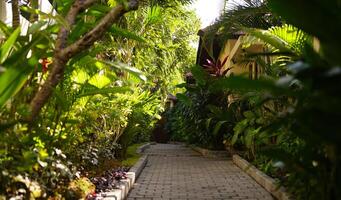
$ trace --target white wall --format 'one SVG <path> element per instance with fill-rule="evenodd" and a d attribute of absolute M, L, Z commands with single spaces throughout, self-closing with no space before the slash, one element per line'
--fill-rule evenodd
<path fill-rule="evenodd" d="M 0 0 L 0 17 L 1 21 L 5 22 L 7 25 L 11 25 L 12 19 L 12 13 L 11 4 L 9 3 L 5 3 L 4 0 Z M 47 13 L 51 13 L 54 12 L 52 5 L 50 4 L 48 0 L 39 0 L 39 9 L 43 12 Z M 29 21 L 24 18 L 25 17 L 20 16 L 21 31 L 23 35 L 25 35 L 30 24 Z"/>

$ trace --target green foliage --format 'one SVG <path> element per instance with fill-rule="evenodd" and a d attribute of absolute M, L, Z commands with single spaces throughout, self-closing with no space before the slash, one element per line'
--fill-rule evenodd
<path fill-rule="evenodd" d="M 340 133 L 341 127 L 338 121 L 341 117 L 340 96 L 340 51 L 340 40 L 337 36 L 341 29 L 340 22 L 340 2 L 336 0 L 330 1 L 300 1 L 270 0 L 268 1 L 248 1 L 232 10 L 226 11 L 217 23 L 211 27 L 204 39 L 210 41 L 217 32 L 222 39 L 230 38 L 233 33 L 242 30 L 246 33 L 245 46 L 263 43 L 265 48 L 264 52 L 256 55 L 245 55 L 245 60 L 257 62 L 264 70 L 263 77 L 257 80 L 249 80 L 242 76 L 222 77 L 215 80 L 210 77 L 205 77 L 199 69 L 191 70 L 197 85 L 187 85 L 186 98 L 179 98 L 180 102 L 170 111 L 169 121 L 171 134 L 177 139 L 181 139 L 191 143 L 198 144 L 208 147 L 213 135 L 223 129 L 225 142 L 243 154 L 255 164 L 282 182 L 297 199 L 340 199 L 341 195 L 339 189 L 341 185 Z M 210 98 L 211 94 L 234 97 L 232 102 L 225 105 L 215 104 Z M 264 61 L 264 56 L 270 58 Z M 189 98 L 191 103 L 186 103 Z"/>
<path fill-rule="evenodd" d="M 70 59 L 68 63 L 61 83 L 53 89 L 53 93 L 47 104 L 43 108 L 39 117 L 31 124 L 26 123 L 25 117 L 29 115 L 29 105 L 41 85 L 47 81 L 49 72 L 44 69 L 50 67 L 45 62 L 52 62 L 58 29 L 63 26 L 71 29 L 68 45 L 77 40 L 94 27 L 105 13 L 110 10 L 110 6 L 99 3 L 81 13 L 77 18 L 74 27 L 66 26 L 63 18 L 71 5 L 72 1 L 56 1 L 58 14 L 43 13 L 31 8 L 22 8 L 27 12 L 38 14 L 40 17 L 38 21 L 30 25 L 27 33 L 20 33 L 20 29 L 14 30 L 0 22 L 1 33 L 5 39 L 0 48 L 0 163 L 0 195 L 5 194 L 9 198 L 74 198 L 68 188 L 68 184 L 77 177 L 92 173 L 106 161 L 126 157 L 128 147 L 135 143 L 148 142 L 155 123 L 160 119 L 160 115 L 164 110 L 167 95 L 172 92 L 182 90 L 175 86 L 182 81 L 183 66 L 189 66 L 195 61 L 195 49 L 190 46 L 196 39 L 195 34 L 200 25 L 194 14 L 178 4 L 185 1 L 165 1 L 172 7 L 156 6 L 155 2 L 146 1 L 139 10 L 133 13 L 128 13 L 116 24 L 109 29 L 105 37 L 88 50 Z"/>
<path fill-rule="evenodd" d="M 341 128 L 336 120 L 340 118 L 340 99 L 339 95 L 340 75 L 340 58 L 336 55 L 340 54 L 340 43 L 339 38 L 335 38 L 335 31 L 340 29 L 340 4 L 336 1 L 323 2 L 319 1 L 310 2 L 306 1 L 274 1 L 268 1 L 269 8 L 287 22 L 296 26 L 286 25 L 259 30 L 247 25 L 241 28 L 264 43 L 269 45 L 270 49 L 261 56 L 272 56 L 272 62 L 267 64 L 270 69 L 267 74 L 270 78 L 255 80 L 248 80 L 242 77 L 231 77 L 220 80 L 210 86 L 212 91 L 233 91 L 246 101 L 248 105 L 243 112 L 244 116 L 238 119 L 232 137 L 227 140 L 241 150 L 246 150 L 247 157 L 272 174 L 281 179 L 297 199 L 340 199 L 340 194 L 338 190 L 340 186 L 340 140 L 339 133 Z M 280 73 L 270 73 L 273 69 L 283 67 Z M 313 38 L 322 48 L 313 46 Z M 328 26 L 334 26 L 333 30 L 326 28 Z M 254 61 L 264 64 L 258 58 Z"/>
<path fill-rule="evenodd" d="M 224 147 L 223 141 L 224 135 L 230 134 L 224 128 L 228 127 L 232 119 L 229 113 L 222 111 L 227 105 L 227 100 L 224 93 L 213 93 L 208 90 L 208 83 L 215 81 L 213 77 L 210 78 L 208 73 L 198 66 L 191 67 L 193 76 L 196 78 L 196 85 L 186 85 L 187 92 L 184 94 L 177 94 L 179 102 L 167 112 L 166 118 L 168 119 L 167 126 L 168 132 L 170 133 L 173 140 L 184 141 L 191 144 L 195 144 L 210 149 L 223 149 Z"/>

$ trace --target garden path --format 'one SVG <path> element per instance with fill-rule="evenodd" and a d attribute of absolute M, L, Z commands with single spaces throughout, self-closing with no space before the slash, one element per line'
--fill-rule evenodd
<path fill-rule="evenodd" d="M 201 200 L 206 199 L 210 200 L 227 199 L 245 199 L 273 200 L 272 196 L 251 178 L 236 166 L 235 166 L 231 160 L 224 159 L 210 158 L 203 157 L 183 145 L 167 144 L 158 144 L 152 146 L 144 152 L 149 155 L 148 162 L 134 186 L 128 197 L 128 200 L 164 200 L 168 199 L 175 200 Z"/>

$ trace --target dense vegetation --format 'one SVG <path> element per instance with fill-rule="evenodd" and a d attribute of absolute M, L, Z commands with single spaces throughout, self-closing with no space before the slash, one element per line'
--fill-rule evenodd
<path fill-rule="evenodd" d="M 241 154 L 269 174 L 279 179 L 297 199 L 340 199 L 341 176 L 340 137 L 341 126 L 339 122 L 341 118 L 340 95 L 341 73 L 340 46 L 341 42 L 336 33 L 341 29 L 341 4 L 338 0 L 325 1 L 319 0 L 305 1 L 272 0 L 264 1 L 246 1 L 243 4 L 225 12 L 206 35 L 207 44 L 212 44 L 209 40 L 217 35 L 223 41 L 230 38 L 238 31 L 244 31 L 243 45 L 245 49 L 254 44 L 263 43 L 265 48 L 263 53 L 245 53 L 240 61 L 240 65 L 256 62 L 261 69 L 262 75 L 254 81 L 242 75 L 226 77 L 217 75 L 221 75 L 219 63 L 224 61 L 215 60 L 216 65 L 200 66 L 191 69 L 196 84 L 187 84 L 185 93 L 178 96 L 180 101 L 174 108 L 168 111 L 170 119 L 168 125 L 174 138 L 209 148 L 216 148 L 224 144 L 230 150 Z"/>
<path fill-rule="evenodd" d="M 212 149 L 226 149 L 240 154 L 285 185 L 296 199 L 341 199 L 341 153 L 341 105 L 341 39 L 338 35 L 341 30 L 341 4 L 339 0 L 247 0 L 232 9 L 226 9 L 219 19 L 205 32 L 203 45 L 211 57 L 204 66 L 195 66 L 195 51 L 191 46 L 195 41 L 199 24 L 194 14 L 183 7 L 190 0 L 174 1 L 161 0 L 127 1 L 63 0 L 55 1 L 56 14 L 52 15 L 35 10 L 37 1 L 24 1 L 27 5 L 17 4 L 18 0 L 13 0 L 13 25 L 7 25 L 1 22 L 0 77 L 0 197 L 45 198 L 80 198 L 71 187 L 86 180 L 79 177 L 98 175 L 96 170 L 114 166 L 118 159 L 123 159 L 130 153 L 129 146 L 149 140 L 151 131 L 165 109 L 168 93 L 178 94 L 176 106 L 165 111 L 166 127 L 173 140 L 182 141 Z M 262 73 L 251 79 L 242 74 L 227 75 L 231 69 L 224 69 L 225 60 L 218 60 L 213 54 L 212 43 L 215 38 L 222 43 L 235 36 L 237 32 L 242 32 L 242 49 L 261 43 L 264 51 L 260 53 L 249 53 L 243 50 L 242 59 L 237 61 L 241 67 L 256 62 Z M 20 5 L 22 11 L 32 24 L 27 31 L 22 31 L 18 19 Z"/>
<path fill-rule="evenodd" d="M 120 164 L 115 160 L 127 157 L 127 148 L 132 144 L 148 141 L 152 130 L 164 109 L 167 95 L 180 90 L 174 86 L 183 81 L 183 71 L 195 60 L 195 50 L 190 44 L 196 41 L 196 32 L 200 26 L 196 16 L 177 1 L 141 1 L 139 8 L 130 7 L 134 0 L 127 6 L 124 1 L 88 1 L 88 9 L 81 8 L 75 15 L 71 14 L 81 1 L 57 1 L 55 6 L 57 13 L 53 15 L 35 10 L 32 3 L 21 6 L 21 12 L 28 14 L 32 23 L 26 32 L 17 25 L 8 26 L 1 21 L 0 78 L 0 171 L 0 197 L 43 198 L 58 198 L 65 197 L 69 199 L 81 198 L 75 191 L 70 189 L 69 182 L 82 176 L 97 176 L 102 171 Z M 120 9 L 125 9 L 117 17 L 112 19 L 115 24 L 109 24 L 100 32 L 95 31 L 100 22 L 105 23 L 106 17 Z M 86 37 L 94 37 L 90 34 L 101 34 L 91 44 L 81 40 Z M 70 185 L 83 184 L 84 179 L 79 179 Z M 74 24 L 69 19 L 74 16 Z M 80 48 L 75 54 L 71 51 Z M 70 51 L 68 56 L 64 51 Z"/>

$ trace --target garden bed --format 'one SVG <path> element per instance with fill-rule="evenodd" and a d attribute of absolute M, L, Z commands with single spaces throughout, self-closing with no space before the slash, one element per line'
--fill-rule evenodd
<path fill-rule="evenodd" d="M 275 197 L 279 200 L 289 200 L 293 198 L 287 193 L 285 188 L 282 186 L 278 186 L 278 185 L 275 180 L 256 168 L 256 167 L 249 163 L 249 162 L 242 158 L 238 155 L 233 155 L 233 160 L 234 164 L 238 166 L 240 168 L 246 173 L 250 176 L 259 184 L 263 187 Z"/>
<path fill-rule="evenodd" d="M 95 199 L 100 200 L 98 199 L 112 200 L 110 199 L 119 200 L 124 200 L 127 196 L 130 190 L 133 186 L 136 180 L 142 171 L 142 170 L 145 166 L 147 162 L 147 156 L 142 156 L 138 161 L 126 174 L 126 178 L 122 180 L 118 183 L 117 188 L 106 192 L 103 192 L 95 196 L 94 200 Z"/>
<path fill-rule="evenodd" d="M 91 178 L 92 182 L 96 184 L 96 192 L 91 194 L 86 197 L 90 200 L 108 199 L 122 200 L 125 199 L 136 180 L 145 166 L 147 162 L 147 156 L 141 156 L 140 154 L 151 145 L 149 143 L 142 145 L 133 145 L 128 151 L 128 159 L 122 162 L 122 166 L 128 164 L 131 166 L 129 170 L 125 168 L 114 169 L 106 171 L 102 177 Z M 134 152 L 130 151 L 134 150 Z"/>

